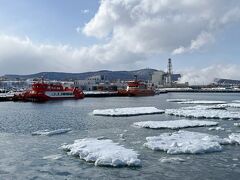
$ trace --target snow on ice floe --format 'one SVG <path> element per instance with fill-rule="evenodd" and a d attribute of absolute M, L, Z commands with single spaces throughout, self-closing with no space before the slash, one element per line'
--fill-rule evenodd
<path fill-rule="evenodd" d="M 240 103 L 240 100 L 234 100 L 231 102 L 236 103 Z"/>
<path fill-rule="evenodd" d="M 235 120 L 240 119 L 240 112 L 231 111 L 215 109 L 195 109 L 187 109 L 182 108 L 178 109 L 166 109 L 165 112 L 166 114 L 171 115 L 182 117 L 195 118 L 205 118 L 218 119 Z"/>
<path fill-rule="evenodd" d="M 222 144 L 229 144 L 229 140 L 221 139 L 220 137 L 203 133 L 186 131 L 177 131 L 179 132 L 169 133 L 164 133 L 158 136 L 148 137 L 146 138 L 147 142 L 143 145 L 153 150 L 165 151 L 169 154 L 198 154 L 214 152 L 222 151 Z"/>
<path fill-rule="evenodd" d="M 41 130 L 33 132 L 32 135 L 41 135 L 50 136 L 54 135 L 63 134 L 68 132 L 72 130 L 69 128 L 68 129 L 64 129 L 50 130 Z"/>
<path fill-rule="evenodd" d="M 81 139 L 75 140 L 73 144 L 65 145 L 64 144 L 61 148 L 64 150 L 68 151 L 68 155 L 79 156 L 81 160 L 82 159 L 88 162 L 94 162 L 96 167 L 97 166 L 111 166 L 115 167 L 124 166 L 141 166 L 141 162 L 138 158 L 138 153 L 131 149 L 127 149 L 117 143 L 114 143 L 112 140 L 108 139 L 99 140 L 95 138 L 87 138 L 85 139 Z"/>
<path fill-rule="evenodd" d="M 186 120 L 182 119 L 184 120 L 180 120 L 162 121 L 151 121 L 135 122 L 134 125 L 135 126 L 146 128 L 157 129 L 176 129 L 192 127 L 212 126 L 215 126 L 219 124 L 216 122 L 207 121 L 199 120 Z"/>
<path fill-rule="evenodd" d="M 177 102 L 180 104 L 223 104 L 227 102 L 223 101 L 217 101 L 203 100 L 197 100 L 195 101 L 191 101 Z"/>
<path fill-rule="evenodd" d="M 142 115 L 155 114 L 159 114 L 164 113 L 164 110 L 161 110 L 154 107 L 133 107 L 131 108 L 122 108 L 110 109 L 94 110 L 93 113 L 94 115 L 103 116 L 131 116 Z"/>
<path fill-rule="evenodd" d="M 170 102 L 181 102 L 192 101 L 192 99 L 168 99 L 165 101 Z"/>
<path fill-rule="evenodd" d="M 229 143 L 234 144 L 240 144 L 240 133 L 233 133 L 229 135 Z"/>

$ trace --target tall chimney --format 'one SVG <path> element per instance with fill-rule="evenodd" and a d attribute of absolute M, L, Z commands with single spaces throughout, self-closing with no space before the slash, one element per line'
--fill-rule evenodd
<path fill-rule="evenodd" d="M 172 85 L 172 73 L 173 75 L 172 68 L 172 62 L 170 57 L 168 60 L 168 84 Z"/>

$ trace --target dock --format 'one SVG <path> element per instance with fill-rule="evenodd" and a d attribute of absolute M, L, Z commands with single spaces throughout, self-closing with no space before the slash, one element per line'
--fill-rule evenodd
<path fill-rule="evenodd" d="M 14 94 L 12 93 L 0 93 L 0 102 L 3 101 L 12 101 L 13 99 Z"/>

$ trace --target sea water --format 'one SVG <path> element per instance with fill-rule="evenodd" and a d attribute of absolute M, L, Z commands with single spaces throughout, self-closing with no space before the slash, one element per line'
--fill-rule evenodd
<path fill-rule="evenodd" d="M 177 130 L 161 129 L 156 130 L 141 128 L 137 128 L 132 126 L 134 122 L 145 121 L 155 121 L 183 119 L 180 117 L 170 116 L 165 114 L 161 114 L 127 117 L 107 117 L 95 116 L 92 114 L 93 110 L 98 109 L 119 108 L 130 107 L 153 106 L 160 109 L 168 109 L 192 106 L 194 105 L 181 104 L 165 101 L 168 99 L 216 100 L 230 102 L 234 100 L 240 100 L 240 94 L 235 94 L 175 93 L 170 93 L 147 97 L 118 97 L 96 98 L 86 98 L 82 100 L 50 101 L 45 103 L 1 102 L 0 105 L 0 179 L 6 180 L 11 179 L 152 179 L 238 179 L 240 175 L 240 146 L 236 145 L 225 145 L 222 152 L 202 154 L 200 155 L 189 154 L 177 155 L 170 155 L 161 151 L 154 151 L 143 146 L 146 141 L 146 137 L 152 136 L 156 136 L 162 133 L 175 131 Z M 78 157 L 70 156 L 60 148 L 63 143 L 71 144 L 75 139 L 90 138 L 98 138 L 97 137 L 108 138 L 122 145 L 126 148 L 133 149 L 139 153 L 139 158 L 142 162 L 142 167 L 124 167 L 120 168 L 102 167 L 96 166 L 92 163 L 88 163 Z M 218 120 L 214 119 L 226 130 L 222 131 L 209 131 L 207 127 L 189 128 L 185 130 L 207 133 L 225 138 L 231 133 L 240 132 L 240 128 L 232 124 L 240 121 Z M 47 130 L 67 129 L 72 128 L 72 132 L 50 136 L 32 136 L 32 132 L 43 130 Z M 240 109 L 233 109 L 233 111 L 239 111 Z"/>

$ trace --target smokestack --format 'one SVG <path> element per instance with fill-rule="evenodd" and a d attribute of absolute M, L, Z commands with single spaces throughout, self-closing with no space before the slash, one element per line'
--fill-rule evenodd
<path fill-rule="evenodd" d="M 172 61 L 170 57 L 168 60 L 168 82 L 171 86 L 172 84 L 172 73 L 173 75 L 172 68 Z"/>

